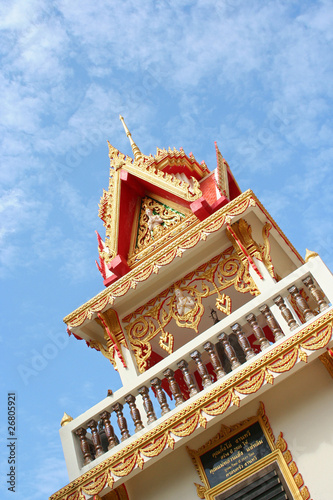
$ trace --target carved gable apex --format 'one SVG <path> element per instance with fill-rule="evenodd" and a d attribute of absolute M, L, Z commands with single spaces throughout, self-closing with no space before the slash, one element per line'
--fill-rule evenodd
<path fill-rule="evenodd" d="M 201 178 L 197 172 L 195 177 L 190 175 L 199 167 L 198 163 L 193 171 L 185 166 L 183 170 L 180 165 L 174 165 L 169 174 L 166 170 L 166 155 L 162 157 L 164 169 L 159 168 L 161 158 L 149 157 L 142 155 L 135 159 L 125 155 L 108 143 L 110 162 L 110 174 L 108 190 L 104 190 L 99 206 L 99 216 L 103 221 L 106 231 L 105 242 L 99 236 L 99 249 L 100 265 L 97 264 L 100 271 L 107 282 L 117 279 L 126 272 L 138 259 L 138 254 L 143 249 L 147 251 L 147 247 L 151 244 L 156 244 L 156 227 L 151 235 L 145 233 L 142 243 L 137 247 L 135 242 L 138 234 L 142 235 L 144 231 L 142 225 L 144 218 L 148 218 L 147 213 L 141 214 L 141 230 L 139 222 L 140 218 L 138 208 L 142 206 L 142 200 L 148 196 L 164 207 L 164 217 L 168 216 L 168 222 L 163 222 L 161 234 L 166 232 L 171 220 L 176 220 L 174 215 L 178 213 L 184 218 L 185 214 L 192 214 L 189 204 L 203 196 L 197 178 Z M 183 153 L 178 152 L 179 162 L 183 156 L 192 164 L 188 157 Z M 111 268 L 116 258 L 119 265 L 117 269 Z M 128 258 L 132 257 L 130 264 Z"/>
<path fill-rule="evenodd" d="M 136 223 L 133 227 L 130 249 L 128 257 L 128 261 L 130 266 L 134 265 L 147 256 L 154 252 L 173 237 L 174 231 L 181 231 L 184 221 L 192 216 L 192 212 L 186 208 L 152 194 L 141 199 L 137 209 Z"/>
<path fill-rule="evenodd" d="M 229 167 L 216 146 L 217 169 L 211 173 L 204 162 L 198 163 L 192 153 L 188 155 L 181 149 L 157 149 L 156 155 L 144 156 L 133 140 L 122 116 L 120 117 L 132 148 L 134 158 L 124 154 L 108 143 L 110 162 L 110 173 L 108 191 L 104 189 L 99 206 L 99 216 L 102 220 L 106 229 L 105 241 L 98 235 L 99 264 L 97 266 L 104 279 L 104 284 L 107 286 L 126 274 L 132 267 L 175 237 L 177 232 L 186 231 L 191 224 L 203 220 L 240 194 Z"/>

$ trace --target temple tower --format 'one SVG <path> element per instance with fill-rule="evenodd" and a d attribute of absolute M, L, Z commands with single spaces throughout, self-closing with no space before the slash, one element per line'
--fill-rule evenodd
<path fill-rule="evenodd" d="M 50 500 L 119 499 L 141 500 L 269 498 L 290 499 L 331 498 L 329 466 L 333 458 L 333 394 L 332 323 L 333 281 L 331 273 L 316 253 L 307 251 L 305 261 L 299 254 L 252 191 L 241 191 L 227 163 L 215 143 L 217 166 L 212 170 L 181 149 L 157 149 L 156 155 L 145 156 L 135 143 L 122 117 L 120 117 L 133 151 L 133 159 L 109 144 L 110 169 L 109 186 L 103 193 L 99 207 L 99 215 L 105 226 L 105 238 L 97 234 L 99 258 L 97 263 L 104 285 L 103 291 L 64 318 L 69 333 L 96 349 L 118 370 L 123 387 L 74 419 L 65 414 L 60 432 L 70 483 L 51 496 Z"/>

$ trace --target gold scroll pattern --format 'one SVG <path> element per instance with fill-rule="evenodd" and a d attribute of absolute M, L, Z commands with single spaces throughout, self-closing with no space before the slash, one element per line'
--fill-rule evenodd
<path fill-rule="evenodd" d="M 134 252 L 135 253 L 141 252 L 145 248 L 165 234 L 168 229 L 178 224 L 183 220 L 184 220 L 185 214 L 179 212 L 150 197 L 146 197 L 142 199 L 139 217 L 139 223 L 137 237 Z M 161 218 L 163 222 L 155 227 L 152 231 L 149 230 L 148 223 L 149 218 L 146 212 L 149 208 L 153 213 Z"/>
<path fill-rule="evenodd" d="M 191 435 L 199 426 L 205 426 L 208 417 L 224 414 L 235 402 L 232 397 L 237 392 L 244 397 L 248 394 L 253 394 L 253 385 L 248 386 L 249 381 L 260 380 L 259 374 L 270 372 L 270 374 L 287 372 L 293 369 L 298 357 L 299 350 L 319 350 L 325 348 L 332 339 L 333 319 L 333 312 L 329 311 L 306 327 L 286 339 L 274 349 L 243 368 L 232 376 L 180 410 L 158 425 L 138 438 L 128 445 L 82 475 L 51 496 L 49 500 L 83 500 L 82 491 L 91 490 L 100 493 L 107 483 L 111 489 L 116 477 L 123 477 L 131 473 L 135 467 L 144 468 L 145 457 L 154 457 L 159 455 L 167 448 L 174 449 L 175 441 L 174 437 L 183 437 Z M 276 441 L 276 448 L 281 449 L 288 464 L 293 462 L 290 452 L 282 441 L 282 437 Z M 302 498 L 306 500 L 310 498 L 307 487 L 299 487 Z M 229 427 L 223 426 L 221 431 L 227 435 Z M 259 391 L 262 386 L 259 381 L 255 386 L 255 390 Z M 295 481 L 302 483 L 301 478 L 295 473 Z M 275 441 L 271 430 L 269 434 L 271 441 Z M 291 470 L 296 471 L 295 465 L 291 465 Z M 262 420 L 267 419 L 266 415 L 262 414 Z M 206 487 L 198 485 L 200 490 Z M 246 386 L 250 389 L 247 393 Z"/>
<path fill-rule="evenodd" d="M 103 321 L 99 318 L 95 318 L 95 321 L 103 328 L 104 334 L 104 338 L 106 347 L 102 345 L 99 341 L 95 340 L 91 340 L 86 344 L 91 348 L 93 348 L 101 352 L 103 356 L 109 360 L 113 366 L 115 370 L 118 370 L 115 359 L 115 351 L 118 349 L 121 353 L 121 345 L 123 345 L 127 348 L 127 343 L 122 330 L 116 311 L 110 308 L 103 313 L 100 313 L 101 318 L 102 316 Z M 115 344 L 109 336 L 105 327 L 107 327 L 114 337 Z"/>
<path fill-rule="evenodd" d="M 304 485 L 304 481 L 302 476 L 299 472 L 296 464 L 293 459 L 291 452 L 288 448 L 287 443 L 283 437 L 283 433 L 281 431 L 275 444 L 275 448 L 280 450 L 282 452 L 284 460 L 285 460 L 297 486 L 300 492 L 302 499 L 306 500 L 310 500 L 310 494 L 308 488 Z"/>
<path fill-rule="evenodd" d="M 221 229 L 225 223 L 226 219 L 244 213 L 249 207 L 258 205 L 268 218 L 269 217 L 264 208 L 250 189 L 240 195 L 221 209 L 203 221 L 194 225 L 184 233 L 182 232 L 178 238 L 169 242 L 155 253 L 109 287 L 64 318 L 64 321 L 70 329 L 82 325 L 86 320 L 91 318 L 95 313 L 103 310 L 108 304 L 113 305 L 117 298 L 125 295 L 130 289 L 135 287 L 139 283 L 148 279 L 153 272 L 158 272 L 160 267 L 168 265 L 177 257 L 181 257 L 185 249 L 191 248 L 209 235 Z M 296 255 L 301 259 L 300 255 Z"/>
<path fill-rule="evenodd" d="M 265 223 L 262 229 L 262 237 L 265 244 L 259 244 L 253 239 L 251 226 L 243 219 L 241 219 L 232 225 L 232 228 L 243 246 L 251 256 L 256 258 L 264 263 L 269 272 L 274 279 L 277 279 L 271 257 L 270 252 L 270 248 L 269 235 L 272 228 L 272 224 L 268 222 Z M 243 251 L 230 233 L 227 231 L 227 235 L 239 256 L 245 261 L 246 260 L 246 256 Z"/>
<path fill-rule="evenodd" d="M 118 204 L 120 192 L 120 180 L 118 170 L 122 168 L 126 163 L 130 165 L 133 161 L 132 158 L 123 154 L 115 148 L 108 142 L 110 163 L 110 174 L 108 191 L 103 190 L 103 193 L 100 202 L 98 215 L 102 220 L 106 229 L 106 234 L 105 243 L 106 251 L 99 251 L 101 257 L 108 263 L 115 257 L 116 253 L 115 245 L 117 240 L 118 227 L 110 222 L 117 219 Z"/>
<path fill-rule="evenodd" d="M 226 315 L 231 313 L 231 298 L 222 291 L 233 285 L 237 292 L 255 295 L 260 294 L 248 271 L 248 264 L 237 255 L 232 246 L 207 263 L 201 266 L 187 275 L 181 280 L 175 283 L 173 287 L 164 291 L 145 305 L 123 319 L 124 324 L 128 323 L 125 328 L 133 350 L 140 372 L 144 372 L 147 367 L 147 361 L 152 351 L 150 341 L 159 335 L 159 346 L 169 354 L 173 353 L 174 336 L 166 329 L 173 319 L 178 327 L 191 329 L 198 333 L 198 327 L 204 311 L 203 299 L 213 295 L 217 296 L 215 302 L 216 308 Z M 177 287 L 194 305 L 181 316 L 177 307 L 177 299 L 175 291 Z"/>

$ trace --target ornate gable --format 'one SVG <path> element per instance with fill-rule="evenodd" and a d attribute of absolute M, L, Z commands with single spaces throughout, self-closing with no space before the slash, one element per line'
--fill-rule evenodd
<path fill-rule="evenodd" d="M 106 229 L 105 242 L 98 234 L 99 263 L 98 268 L 103 276 L 105 286 L 109 285 L 125 274 L 140 261 L 158 249 L 188 227 L 193 223 L 202 220 L 229 201 L 229 184 L 230 170 L 217 149 L 218 168 L 215 174 L 210 172 L 204 162 L 198 163 L 192 153 L 186 155 L 183 149 L 157 149 L 156 155 L 144 156 L 134 142 L 121 116 L 120 117 L 131 145 L 134 158 L 124 154 L 108 143 L 110 162 L 110 174 L 108 191 L 104 190 L 99 206 L 99 216 L 102 220 Z"/>
<path fill-rule="evenodd" d="M 160 246 L 170 232 L 170 230 L 180 229 L 180 227 L 186 218 L 190 217 L 192 214 L 186 207 L 176 206 L 173 202 L 171 207 L 169 202 L 164 199 L 157 199 L 153 197 L 147 196 L 141 199 L 137 212 L 138 212 L 136 230 L 134 224 L 133 228 L 132 239 L 129 253 L 128 260 L 131 265 L 140 260 L 146 255 Z"/>

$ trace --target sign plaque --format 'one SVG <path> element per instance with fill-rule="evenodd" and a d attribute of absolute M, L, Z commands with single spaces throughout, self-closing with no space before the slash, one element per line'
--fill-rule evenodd
<path fill-rule="evenodd" d="M 199 499 L 214 500 L 230 497 L 234 498 L 234 493 L 242 495 L 251 491 L 253 497 L 259 487 L 261 492 L 266 491 L 266 482 L 271 490 L 272 483 L 278 492 L 288 492 L 288 498 L 310 498 L 308 490 L 303 483 L 299 486 L 289 468 L 289 463 L 293 459 L 281 432 L 276 442 L 266 414 L 262 401 L 256 416 L 250 417 L 230 427 L 222 424 L 221 431 L 197 450 L 187 448 L 203 485 L 195 483 Z M 273 472 L 273 483 L 269 477 L 269 485 L 266 476 Z M 301 477 L 296 468 L 296 476 Z M 275 476 L 279 479 L 276 483 Z"/>
<path fill-rule="evenodd" d="M 213 487 L 245 469 L 246 468 L 272 452 L 271 448 L 266 438 L 260 423 L 257 421 L 236 434 L 220 443 L 199 457 L 210 487 Z"/>

